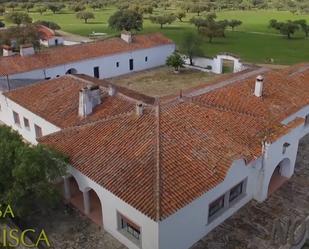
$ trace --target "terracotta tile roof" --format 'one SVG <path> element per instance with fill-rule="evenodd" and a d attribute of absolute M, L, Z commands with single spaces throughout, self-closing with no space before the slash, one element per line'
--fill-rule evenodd
<path fill-rule="evenodd" d="M 108 96 L 105 90 L 102 88 L 103 96 L 102 104 L 95 107 L 93 113 L 85 118 L 80 118 L 78 114 L 79 98 L 79 90 L 94 83 L 84 80 L 75 76 L 70 75 L 38 83 L 11 91 L 4 93 L 5 96 L 46 120 L 59 127 L 62 128 L 79 125 L 112 116 L 131 111 L 135 108 L 135 102 L 118 94 L 113 97 Z"/>
<path fill-rule="evenodd" d="M 173 43 L 171 40 L 159 33 L 153 33 L 155 34 L 139 35 L 134 36 L 132 43 L 127 43 L 120 38 L 112 38 L 97 42 L 71 46 L 65 46 L 53 48 L 37 53 L 35 55 L 23 57 L 19 55 L 6 57 L 0 57 L 0 75 L 8 75 L 20 73 L 38 69 L 46 68 L 82 60 L 111 55 L 116 53 L 120 53 L 159 46 Z"/>
<path fill-rule="evenodd" d="M 276 72 L 265 72 L 265 95 L 261 98 L 254 97 L 252 93 L 256 76 L 249 77 L 212 91 L 197 96 L 175 100 L 147 107 L 144 115 L 138 118 L 134 112 L 129 112 L 87 124 L 77 127 L 68 128 L 40 139 L 41 143 L 54 147 L 70 156 L 72 166 L 104 187 L 129 204 L 155 220 L 162 220 L 202 195 L 223 181 L 234 160 L 243 159 L 247 163 L 262 155 L 262 143 L 274 141 L 294 128 L 303 124 L 304 119 L 296 119 L 285 126 L 280 122 L 293 112 L 309 104 L 309 71 L 304 64 L 293 69 Z"/>
<path fill-rule="evenodd" d="M 48 40 L 54 37 L 55 36 L 55 32 L 49 28 L 43 25 L 38 25 L 38 29 L 37 27 L 39 33 L 40 39 L 44 40 Z"/>

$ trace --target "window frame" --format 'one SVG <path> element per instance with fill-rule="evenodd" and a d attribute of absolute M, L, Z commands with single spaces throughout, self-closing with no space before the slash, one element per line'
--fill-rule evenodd
<path fill-rule="evenodd" d="M 243 194 L 244 193 L 245 181 L 242 181 L 230 189 L 229 193 L 229 197 L 228 199 L 230 204 L 233 203 L 239 199 Z M 240 192 L 236 195 L 231 198 L 231 196 L 232 190 L 233 192 L 236 188 L 236 191 L 239 186 L 240 188 Z"/>
<path fill-rule="evenodd" d="M 28 119 L 25 117 L 23 117 L 23 119 L 24 127 L 29 130 L 30 130 L 30 124 L 29 119 Z"/>
<path fill-rule="evenodd" d="M 13 112 L 13 116 L 14 124 L 20 127 L 21 125 L 19 113 L 18 113 L 14 111 Z"/>
<path fill-rule="evenodd" d="M 225 194 L 222 195 L 215 200 L 213 201 L 209 204 L 208 213 L 208 217 L 209 219 L 213 219 L 217 215 L 223 210 L 224 210 L 225 206 Z M 215 207 L 213 206 L 218 202 L 222 202 L 222 205 L 221 203 L 219 208 L 218 208 L 214 211 L 211 210 Z"/>
<path fill-rule="evenodd" d="M 34 124 L 35 134 L 36 138 L 39 138 L 43 136 L 43 134 L 42 127 L 38 126 L 40 125 Z"/>
<path fill-rule="evenodd" d="M 132 242 L 139 246 L 141 245 L 142 235 L 142 231 L 141 227 L 131 220 L 124 215 L 117 211 L 118 231 L 128 239 Z"/>

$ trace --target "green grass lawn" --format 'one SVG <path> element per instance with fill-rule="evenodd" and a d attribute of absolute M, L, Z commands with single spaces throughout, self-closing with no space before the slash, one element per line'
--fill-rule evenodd
<path fill-rule="evenodd" d="M 212 56 L 222 52 L 229 52 L 240 56 L 244 61 L 258 63 L 267 63 L 272 58 L 275 64 L 291 64 L 309 61 L 309 39 L 304 39 L 304 33 L 298 32 L 291 41 L 284 37 L 274 30 L 267 27 L 270 19 L 277 19 L 281 21 L 300 19 L 306 19 L 309 23 L 309 15 L 304 16 L 298 15 L 283 11 L 260 10 L 258 11 L 229 11 L 217 13 L 219 19 L 238 19 L 242 21 L 243 25 L 239 27 L 233 32 L 228 29 L 226 38 L 216 38 L 211 44 L 205 39 L 202 45 L 205 56 Z M 95 11 L 96 19 L 90 20 L 88 24 L 83 23 L 83 21 L 75 18 L 75 13 L 66 10 L 59 14 L 53 14 L 49 12 L 42 15 L 35 13 L 30 13 L 34 20 L 42 19 L 53 21 L 59 24 L 64 31 L 70 32 L 86 36 L 93 32 L 104 32 L 112 35 L 116 32 L 108 28 L 108 19 L 110 15 L 116 11 L 116 8 L 110 7 L 100 11 Z M 161 30 L 158 25 L 150 23 L 146 16 L 142 33 L 155 32 L 159 31 L 162 32 L 179 44 L 184 32 L 196 32 L 196 28 L 188 22 L 194 14 L 190 14 L 181 22 L 177 21 L 171 25 L 166 26 Z M 167 10 L 156 10 L 154 14 L 165 12 L 175 12 L 178 10 L 172 9 Z"/>

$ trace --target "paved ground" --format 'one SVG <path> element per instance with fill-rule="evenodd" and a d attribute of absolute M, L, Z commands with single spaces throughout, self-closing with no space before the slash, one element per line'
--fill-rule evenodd
<path fill-rule="evenodd" d="M 271 233 L 274 221 L 278 218 L 283 221 L 290 217 L 293 218 L 306 218 L 309 214 L 309 135 L 301 141 L 296 164 L 296 172 L 292 179 L 285 184 L 264 203 L 259 203 L 252 201 L 221 225 L 194 245 L 191 249 L 278 249 L 280 246 L 272 244 Z"/>

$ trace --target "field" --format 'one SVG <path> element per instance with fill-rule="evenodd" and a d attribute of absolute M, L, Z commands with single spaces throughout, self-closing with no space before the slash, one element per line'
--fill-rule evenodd
<path fill-rule="evenodd" d="M 274 64 L 291 64 L 308 61 L 309 59 L 309 38 L 305 39 L 303 33 L 299 31 L 291 41 L 283 37 L 276 31 L 268 28 L 268 23 L 270 19 L 275 19 L 283 21 L 301 19 L 306 19 L 309 23 L 309 15 L 303 16 L 284 11 L 261 10 L 257 11 L 230 11 L 217 13 L 219 19 L 240 19 L 244 24 L 234 31 L 228 30 L 226 38 L 216 38 L 213 43 L 209 43 L 205 40 L 202 45 L 204 55 L 211 56 L 221 52 L 229 52 L 240 56 L 244 61 L 258 63 L 268 63 L 272 60 Z M 64 10 L 59 14 L 52 14 L 50 11 L 42 15 L 35 13 L 30 13 L 34 20 L 42 19 L 47 20 L 54 21 L 60 25 L 64 31 L 66 31 L 82 35 L 87 36 L 93 32 L 103 32 L 112 35 L 116 32 L 108 28 L 108 19 L 110 15 L 116 11 L 117 8 L 109 7 L 99 11 L 95 11 L 96 20 L 90 20 L 88 24 L 83 23 L 83 21 L 76 19 L 74 13 L 68 10 Z M 150 23 L 146 14 L 145 18 L 143 33 L 160 31 L 172 39 L 178 44 L 181 39 L 184 32 L 196 32 L 196 28 L 188 22 L 195 14 L 189 13 L 183 22 L 177 21 L 171 25 L 167 25 L 161 30 L 158 25 Z M 161 10 L 156 9 L 153 15 L 164 12 L 176 13 L 176 9 Z"/>
<path fill-rule="evenodd" d="M 168 95 L 177 94 L 182 90 L 195 87 L 205 83 L 217 76 L 212 74 L 190 69 L 183 68 L 179 74 L 175 74 L 171 68 L 165 67 L 161 67 L 159 68 L 153 69 L 122 76 L 109 79 L 109 81 L 118 85 L 123 86 L 150 96 L 164 96 Z"/>

